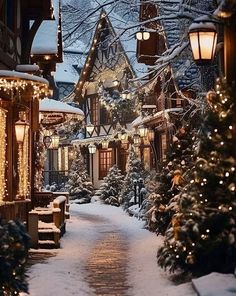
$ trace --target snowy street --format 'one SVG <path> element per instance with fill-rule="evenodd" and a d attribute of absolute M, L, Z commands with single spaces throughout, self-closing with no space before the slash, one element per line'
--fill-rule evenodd
<path fill-rule="evenodd" d="M 71 217 L 67 222 L 67 231 L 61 242 L 61 248 L 58 250 L 44 250 L 53 255 L 39 263 L 32 265 L 28 272 L 29 278 L 29 291 L 31 296 L 47 296 L 51 295 L 64 296 L 76 295 L 80 296 L 93 295 L 117 295 L 150 296 L 154 295 L 167 296 L 191 296 L 196 295 L 190 283 L 175 286 L 173 282 L 168 279 L 169 275 L 162 270 L 156 263 L 156 252 L 161 238 L 143 228 L 143 222 L 139 221 L 135 217 L 130 217 L 120 208 L 104 205 L 97 202 L 93 203 L 81 205 L 72 204 L 70 209 Z"/>

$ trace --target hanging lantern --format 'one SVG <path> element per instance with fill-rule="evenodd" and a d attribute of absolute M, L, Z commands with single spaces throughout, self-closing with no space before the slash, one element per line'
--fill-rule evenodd
<path fill-rule="evenodd" d="M 151 129 L 148 129 L 147 137 L 148 137 L 149 142 L 153 142 L 155 137 L 155 133 L 153 129 L 149 128 Z"/>
<path fill-rule="evenodd" d="M 134 145 L 136 146 L 140 145 L 141 141 L 140 135 L 138 134 L 134 134 L 133 139 Z"/>
<path fill-rule="evenodd" d="M 55 134 L 54 133 L 51 137 L 51 144 L 49 148 L 54 149 L 58 149 L 59 145 L 59 141 L 60 139 L 59 135 Z"/>
<path fill-rule="evenodd" d="M 50 146 L 52 142 L 52 140 L 50 136 L 44 136 L 43 141 L 43 142 L 45 146 L 45 148 L 49 149 Z"/>
<path fill-rule="evenodd" d="M 148 132 L 147 126 L 146 128 L 143 124 L 138 126 L 140 136 L 142 137 L 146 137 Z"/>
<path fill-rule="evenodd" d="M 125 100 L 127 100 L 131 98 L 131 92 L 130 94 L 129 90 L 125 90 L 121 93 L 121 97 Z"/>
<path fill-rule="evenodd" d="M 26 122 L 22 120 L 18 120 L 15 124 L 15 129 L 16 139 L 18 143 L 23 143 L 24 141 L 25 136 L 28 131 L 29 127 L 29 124 Z"/>
<path fill-rule="evenodd" d="M 89 122 L 86 126 L 86 129 L 89 134 L 93 134 L 92 133 L 94 130 L 94 125 L 90 123 Z"/>
<path fill-rule="evenodd" d="M 128 134 L 123 130 L 120 135 L 119 139 L 122 141 L 127 141 L 128 137 Z"/>
<path fill-rule="evenodd" d="M 109 143 L 107 139 L 103 139 L 101 143 L 102 147 L 102 149 L 107 149 L 109 145 Z"/>
<path fill-rule="evenodd" d="M 89 144 L 88 149 L 90 154 L 95 154 L 96 152 L 96 146 L 93 144 Z"/>
<path fill-rule="evenodd" d="M 144 41 L 149 39 L 150 37 L 150 33 L 146 31 L 145 31 L 143 27 L 139 28 L 141 29 L 136 33 L 136 39 L 140 41 Z"/>
<path fill-rule="evenodd" d="M 208 19 L 210 18 L 203 17 L 199 18 L 198 18 L 190 25 L 188 34 L 193 55 L 193 57 L 196 63 L 200 65 L 203 64 L 203 65 L 208 63 L 211 62 L 214 57 L 216 48 L 217 40 L 217 31 L 215 25 Z"/>
<path fill-rule="evenodd" d="M 118 81 L 120 80 L 116 79 L 113 81 L 113 85 L 116 86 L 118 86 L 120 82 Z"/>

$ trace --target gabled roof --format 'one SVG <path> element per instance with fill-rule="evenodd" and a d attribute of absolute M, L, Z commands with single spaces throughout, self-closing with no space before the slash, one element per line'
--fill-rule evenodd
<path fill-rule="evenodd" d="M 85 62 L 81 71 L 81 74 L 79 78 L 78 82 L 76 86 L 76 99 L 79 100 L 82 98 L 82 91 L 86 81 L 91 81 L 91 74 L 94 68 L 94 65 L 96 60 L 103 50 L 107 50 L 109 48 L 113 48 L 113 55 L 116 60 L 116 64 L 114 64 L 114 67 L 117 65 L 122 58 L 125 60 L 124 67 L 128 68 L 130 73 L 133 79 L 135 77 L 135 73 L 130 63 L 127 55 L 120 41 L 117 37 L 114 29 L 105 11 L 102 10 L 98 21 L 96 27 L 90 49 Z M 107 36 L 109 36 L 113 39 L 111 44 L 106 44 Z M 105 65 L 106 69 L 103 69 L 103 71 L 111 69 L 113 66 L 111 65 Z M 109 55 L 106 60 L 108 64 L 112 61 Z M 118 76 L 118 75 L 122 73 L 118 73 L 113 68 L 114 75 Z M 119 70 L 124 70 L 123 68 Z M 113 79 L 117 78 L 119 77 L 115 77 Z"/>

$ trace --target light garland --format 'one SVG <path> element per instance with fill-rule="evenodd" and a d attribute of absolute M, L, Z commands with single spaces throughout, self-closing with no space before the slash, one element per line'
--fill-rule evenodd
<path fill-rule="evenodd" d="M 12 94 L 13 91 L 17 91 L 22 92 L 27 91 L 31 88 L 32 96 L 32 97 L 37 98 L 43 97 L 49 95 L 49 90 L 48 85 L 45 84 L 39 81 L 27 80 L 20 78 L 13 77 L 5 78 L 7 77 L 3 78 L 0 78 L 0 89 L 9 94 Z"/>
<path fill-rule="evenodd" d="M 0 202 L 2 202 L 3 201 L 6 194 L 6 178 L 5 174 L 6 166 L 6 112 L 4 109 L 0 108 L 0 140 L 1 138 L 0 145 Z"/>
<path fill-rule="evenodd" d="M 22 197 L 27 198 L 29 195 L 30 182 L 29 181 L 29 165 L 28 161 L 29 157 L 29 141 L 28 132 L 27 132 L 24 138 L 24 142 L 23 143 L 19 143 L 18 152 L 18 168 L 19 182 L 18 193 L 17 197 L 20 198 Z"/>

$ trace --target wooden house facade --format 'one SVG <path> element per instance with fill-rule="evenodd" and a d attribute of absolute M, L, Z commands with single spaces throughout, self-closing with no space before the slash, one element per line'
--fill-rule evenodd
<path fill-rule="evenodd" d="M 175 79 L 173 77 L 173 71 L 170 65 L 167 64 L 165 68 L 157 70 L 152 69 L 147 76 L 147 82 L 143 84 L 139 90 L 142 104 L 140 116 L 133 123 L 133 127 L 137 128 L 139 125 L 143 125 L 154 133 L 150 142 L 151 154 L 150 168 L 156 168 L 159 163 L 166 159 L 167 151 L 173 135 L 174 129 L 173 123 L 176 116 L 182 110 L 185 103 L 184 99 L 179 94 Z M 154 65 L 158 57 L 168 49 L 168 46 L 164 29 L 160 21 L 154 20 L 159 14 L 159 11 L 157 5 L 144 0 L 140 4 L 140 22 L 143 23 L 143 31 L 149 32 L 150 36 L 147 40 L 137 40 L 137 57 L 138 61 L 147 65 Z M 145 147 L 147 147 L 144 140 L 140 146 L 143 162 L 145 162 Z"/>
<path fill-rule="evenodd" d="M 136 76 L 135 75 L 130 63 L 121 43 L 118 38 L 106 13 L 103 10 L 97 24 L 91 47 L 80 76 L 74 95 L 74 101 L 78 102 L 85 115 L 84 129 L 80 138 L 73 141 L 73 144 L 80 146 L 95 187 L 98 188 L 103 179 L 112 165 L 117 164 L 120 169 L 125 172 L 128 153 L 128 131 L 135 116 L 134 108 L 131 107 L 134 101 L 131 92 L 133 85 L 128 81 Z M 96 145 L 96 152 L 90 155 L 88 148 L 90 144 Z M 119 133 L 123 135 L 127 139 L 122 142 Z"/>
<path fill-rule="evenodd" d="M 48 95 L 49 88 L 49 84 L 47 80 L 38 76 L 40 68 L 36 65 L 30 65 L 30 54 L 33 40 L 38 29 L 43 20 L 53 20 L 53 7 L 50 0 L 31 1 L 27 0 L 1 0 L 0 3 L 0 128 L 1 139 L 0 152 L 0 214 L 3 218 L 10 219 L 19 218 L 23 221 L 27 221 L 28 213 L 31 208 L 31 203 L 34 191 L 33 177 L 34 173 L 34 149 L 35 135 L 38 129 L 39 100 Z"/>

